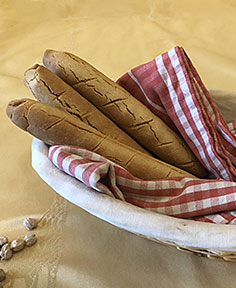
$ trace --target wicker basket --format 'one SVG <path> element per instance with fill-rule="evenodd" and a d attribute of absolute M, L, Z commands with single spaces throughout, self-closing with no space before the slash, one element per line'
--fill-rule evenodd
<path fill-rule="evenodd" d="M 137 235 L 164 245 L 176 247 L 178 250 L 209 258 L 215 260 L 236 261 L 236 225 L 213 224 L 175 218 L 170 216 L 158 214 L 115 199 L 103 194 L 99 193 L 88 187 L 79 181 L 61 171 L 54 166 L 48 158 L 48 146 L 36 139 L 33 139 L 32 148 L 32 163 L 33 167 L 42 179 L 59 194 L 71 202 L 92 214 L 120 228 L 131 232 Z M 232 121 L 235 114 L 236 104 L 236 93 L 212 90 L 210 92 L 227 121 Z"/>

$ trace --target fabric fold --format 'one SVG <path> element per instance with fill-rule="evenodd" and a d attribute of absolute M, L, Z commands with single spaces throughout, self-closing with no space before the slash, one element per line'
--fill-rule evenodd
<path fill-rule="evenodd" d="M 171 128 L 177 129 L 199 160 L 210 173 L 216 178 L 221 178 L 230 181 L 235 181 L 236 177 L 236 170 L 234 165 L 236 158 L 236 137 L 229 128 L 223 117 L 211 98 L 207 90 L 183 48 L 176 46 L 152 60 L 131 70 L 118 79 L 118 83 L 126 89 L 134 96 L 138 95 L 138 99 L 144 103 L 148 101 L 148 105 L 156 115 L 160 117 Z M 168 118 L 166 115 L 163 111 L 167 112 Z M 139 84 L 134 85 L 134 82 Z"/>
<path fill-rule="evenodd" d="M 225 221 L 232 218 L 233 214 L 227 213 L 217 217 L 211 214 L 218 212 L 236 209 L 236 183 L 217 179 L 197 179 L 181 177 L 175 177 L 161 180 L 147 181 L 139 179 L 131 175 L 128 171 L 103 157 L 95 153 L 82 148 L 64 145 L 59 145 L 49 147 L 49 157 L 56 167 L 94 189 L 98 192 L 103 193 L 114 198 L 154 212 L 182 218 L 192 218 L 196 220 L 215 223 L 219 224 L 218 220 Z"/>

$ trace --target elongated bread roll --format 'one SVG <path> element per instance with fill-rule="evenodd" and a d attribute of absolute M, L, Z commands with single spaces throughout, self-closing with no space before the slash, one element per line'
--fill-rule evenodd
<path fill-rule="evenodd" d="M 179 176 L 190 177 L 194 177 L 194 176 L 180 169 L 167 164 L 147 155 L 104 135 L 95 129 L 70 115 L 62 110 L 40 102 L 29 99 L 21 99 L 19 100 L 12 100 L 7 107 L 7 115 L 17 126 L 50 145 L 62 144 L 75 145 L 95 152 L 118 164 L 128 170 L 130 173 L 139 178 L 147 180 Z"/>
<path fill-rule="evenodd" d="M 106 135 L 140 151 L 151 155 L 140 145 L 99 110 L 95 106 L 82 96 L 70 86 L 63 81 L 63 80 L 46 68 L 37 64 L 25 71 L 25 86 L 31 91 L 35 98 L 42 102 L 49 104 L 65 111 Z"/>
<path fill-rule="evenodd" d="M 158 117 L 154 114 L 143 104 L 116 83 L 85 61 L 74 55 L 66 52 L 47 50 L 44 54 L 43 61 L 45 66 L 65 81 L 91 102 L 99 109 L 136 140 L 159 158 L 166 162 L 185 170 L 200 177 L 205 177 L 208 173 L 197 159 L 181 137 L 174 132 Z"/>

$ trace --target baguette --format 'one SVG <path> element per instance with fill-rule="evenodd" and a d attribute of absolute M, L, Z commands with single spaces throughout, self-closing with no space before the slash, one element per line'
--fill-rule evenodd
<path fill-rule="evenodd" d="M 31 91 L 35 98 L 41 102 L 43 102 L 58 108 L 64 110 L 75 117 L 86 123 L 90 126 L 96 129 L 102 133 L 142 152 L 150 155 L 150 153 L 146 150 L 133 139 L 106 116 L 91 103 L 56 75 L 46 68 L 40 65 L 36 64 L 34 66 L 28 69 L 25 73 L 25 86 Z"/>
<path fill-rule="evenodd" d="M 50 105 L 29 99 L 20 99 L 16 100 L 12 100 L 7 107 L 7 115 L 18 127 L 28 132 L 35 137 L 50 145 L 58 145 L 63 144 L 79 146 L 99 154 L 114 162 L 128 170 L 133 176 L 146 180 L 150 180 L 181 176 L 195 178 L 194 176 L 178 168 L 172 166 L 136 150 L 109 137 L 101 133 L 90 126 L 75 118 L 69 114 Z"/>
<path fill-rule="evenodd" d="M 135 98 L 131 94 L 88 63 L 75 55 L 65 52 L 48 50 L 44 53 L 43 62 L 46 67 L 56 74 L 96 106 L 101 111 L 111 119 L 137 141 L 160 159 L 164 161 L 187 171 L 202 178 L 206 177 L 208 173 L 195 156 L 186 144 L 183 139 L 174 132 L 158 117 L 153 113 L 142 103 Z"/>

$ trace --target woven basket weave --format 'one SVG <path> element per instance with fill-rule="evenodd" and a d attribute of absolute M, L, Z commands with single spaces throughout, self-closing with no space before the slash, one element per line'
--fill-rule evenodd
<path fill-rule="evenodd" d="M 236 251 L 226 251 L 207 249 L 209 248 L 191 247 L 178 245 L 176 244 L 177 243 L 158 240 L 154 238 L 144 237 L 155 242 L 162 245 L 167 246 L 174 247 L 178 250 L 182 252 L 189 253 L 198 256 L 202 257 L 206 257 L 209 259 L 214 260 L 218 260 L 230 262 L 236 262 Z M 136 233 L 135 234 L 142 237 L 144 236 Z"/>

